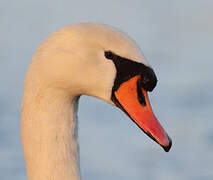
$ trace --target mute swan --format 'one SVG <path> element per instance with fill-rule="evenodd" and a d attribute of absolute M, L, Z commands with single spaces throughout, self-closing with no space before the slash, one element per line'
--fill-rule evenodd
<path fill-rule="evenodd" d="M 147 91 L 152 91 L 156 85 L 157 79 L 153 71 L 149 66 L 137 45 L 124 34 L 110 27 L 104 25 L 92 23 L 81 23 L 68 26 L 57 31 L 51 34 L 40 46 L 32 59 L 29 69 L 26 76 L 22 103 L 21 124 L 21 136 L 28 177 L 29 180 L 80 180 L 76 119 L 76 114 L 79 96 L 83 94 L 97 97 L 109 103 L 118 107 L 128 115 L 146 134 L 163 147 L 165 151 L 169 151 L 172 143 L 169 137 L 159 123 L 152 112 L 148 98 Z"/>

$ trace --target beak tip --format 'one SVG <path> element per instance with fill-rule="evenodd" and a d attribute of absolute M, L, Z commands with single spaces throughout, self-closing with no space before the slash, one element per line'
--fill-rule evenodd
<path fill-rule="evenodd" d="M 165 152 L 169 152 L 172 146 L 172 142 L 171 138 L 167 135 L 169 143 L 167 146 L 162 146 L 162 148 L 163 148 Z"/>

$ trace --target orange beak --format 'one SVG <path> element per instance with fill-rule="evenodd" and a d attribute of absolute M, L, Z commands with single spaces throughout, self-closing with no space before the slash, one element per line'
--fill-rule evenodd
<path fill-rule="evenodd" d="M 167 153 L 170 149 L 172 145 L 172 141 L 171 140 L 158 121 L 152 111 L 147 92 L 141 87 L 140 78 L 142 77 L 139 75 L 137 75 L 127 81 L 123 82 L 118 89 L 113 92 L 114 93 L 112 97 L 112 99 L 116 105 L 128 115 L 138 126 L 141 129 L 150 137 L 160 145 L 161 145 Z"/>

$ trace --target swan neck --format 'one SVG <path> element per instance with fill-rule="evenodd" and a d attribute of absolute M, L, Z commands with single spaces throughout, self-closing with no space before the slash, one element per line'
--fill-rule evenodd
<path fill-rule="evenodd" d="M 28 180 L 79 180 L 80 178 L 79 167 L 77 125 L 77 116 L 76 116 L 79 97 L 69 97 L 61 90 L 53 90 L 55 91 L 47 90 L 43 91 L 30 89 L 25 87 L 22 105 L 21 124 L 21 134 L 24 156 L 26 164 Z"/>

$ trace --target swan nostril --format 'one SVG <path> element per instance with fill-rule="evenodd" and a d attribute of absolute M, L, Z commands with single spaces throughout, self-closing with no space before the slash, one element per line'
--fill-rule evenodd
<path fill-rule="evenodd" d="M 143 106 L 146 106 L 146 103 L 144 95 L 142 91 L 141 84 L 141 82 L 139 78 L 137 81 L 137 94 L 139 103 Z"/>

